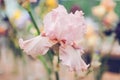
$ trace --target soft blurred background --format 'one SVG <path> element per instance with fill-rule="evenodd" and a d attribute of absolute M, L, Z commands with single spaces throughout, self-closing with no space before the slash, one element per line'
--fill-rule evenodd
<path fill-rule="evenodd" d="M 86 21 L 87 26 L 87 30 L 86 34 L 84 38 L 81 42 L 81 44 L 84 48 L 85 54 L 82 55 L 82 56 L 86 63 L 91 65 L 90 66 L 89 68 L 86 72 L 82 72 L 78 73 L 68 71 L 64 66 L 60 65 L 59 73 L 60 79 L 61 80 L 120 80 L 120 19 L 119 21 L 120 15 L 120 1 L 118 0 L 38 0 L 34 4 L 34 2 L 30 3 L 31 7 L 30 12 L 27 5 L 30 2 L 27 0 L 0 0 L 0 80 L 55 80 L 54 70 L 52 64 L 56 61 L 52 61 L 50 57 L 48 56 L 52 56 L 50 54 L 43 56 L 39 56 L 38 59 L 33 59 L 32 57 L 28 56 L 19 48 L 18 39 L 20 38 L 29 39 L 38 35 L 39 35 L 39 32 L 43 30 L 43 24 L 42 22 L 45 15 L 54 8 L 56 8 L 58 4 L 61 4 L 65 6 L 69 13 L 71 12 L 73 13 L 77 10 L 83 10 Z M 39 30 L 38 32 L 35 26 L 37 26 Z M 47 52 L 50 53 L 52 52 Z"/>

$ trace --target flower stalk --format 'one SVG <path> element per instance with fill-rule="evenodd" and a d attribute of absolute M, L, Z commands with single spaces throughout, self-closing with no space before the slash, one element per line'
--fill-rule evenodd
<path fill-rule="evenodd" d="M 56 80 L 59 80 L 59 57 L 55 55 L 53 60 L 54 70 L 55 72 L 55 76 Z"/>
<path fill-rule="evenodd" d="M 34 24 L 34 26 L 37 31 L 38 35 L 40 34 L 40 31 L 34 18 L 32 11 L 31 5 L 29 0 L 27 0 L 23 2 L 22 1 L 18 2 L 22 5 L 22 7 L 26 9 L 31 19 L 33 24 Z"/>
<path fill-rule="evenodd" d="M 30 16 L 35 28 L 37 30 L 38 36 L 40 33 L 40 31 L 34 18 L 32 14 L 32 10 L 30 10 L 32 9 L 28 10 L 28 12 Z"/>
<path fill-rule="evenodd" d="M 106 62 L 107 64 L 109 57 L 110 59 L 111 53 L 112 51 L 114 46 L 111 46 L 111 47 L 107 55 L 105 60 L 102 64 L 98 73 L 96 77 L 96 80 L 101 80 L 102 77 L 104 72 L 108 69 L 105 68 Z M 114 45 L 115 41 L 116 42 L 115 38 L 111 44 L 112 45 Z"/>

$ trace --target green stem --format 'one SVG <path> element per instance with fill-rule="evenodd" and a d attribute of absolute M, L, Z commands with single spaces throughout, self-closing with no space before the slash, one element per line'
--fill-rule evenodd
<path fill-rule="evenodd" d="M 37 31 L 37 32 L 39 36 L 40 32 L 36 22 L 34 19 L 33 15 L 32 14 L 32 10 L 30 10 L 32 9 L 28 10 L 28 12 L 30 16 L 35 28 Z"/>
<path fill-rule="evenodd" d="M 60 62 L 59 57 L 59 53 L 57 57 L 58 58 L 57 63 L 55 66 L 56 67 L 55 74 L 56 80 L 59 80 L 59 60 Z"/>
<path fill-rule="evenodd" d="M 59 70 L 58 71 L 57 69 L 56 76 L 56 80 L 59 80 Z M 59 65 L 60 61 L 59 54 L 58 55 L 58 60 L 57 65 L 58 69 L 59 69 Z"/>
<path fill-rule="evenodd" d="M 96 80 L 101 80 L 103 73 L 106 71 L 105 66 L 108 61 L 110 57 L 110 53 L 112 52 L 112 48 L 115 46 L 113 46 L 116 40 L 114 39 L 111 45 L 112 45 L 110 51 L 108 53 L 108 55 L 107 55 L 105 60 L 101 66 L 101 67 L 96 77 Z"/>
<path fill-rule="evenodd" d="M 58 71 L 55 72 L 56 80 L 59 80 L 59 75 Z"/>
<path fill-rule="evenodd" d="M 44 66 L 47 71 L 48 75 L 52 74 L 51 73 L 51 70 L 50 69 L 46 63 L 46 61 L 44 57 L 42 56 L 38 56 L 38 59 L 42 62 Z M 50 76 L 49 75 L 49 80 L 51 80 Z"/>

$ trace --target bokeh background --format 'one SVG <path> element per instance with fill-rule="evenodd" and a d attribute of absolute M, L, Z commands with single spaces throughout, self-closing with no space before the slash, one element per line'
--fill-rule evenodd
<path fill-rule="evenodd" d="M 87 26 L 87 30 L 86 34 L 82 40 L 81 39 L 81 44 L 83 47 L 85 52 L 82 56 L 86 63 L 90 65 L 87 71 L 77 73 L 68 71 L 64 66 L 60 65 L 59 72 L 59 76 L 60 80 L 120 80 L 120 19 L 119 21 L 120 15 L 120 1 L 118 0 L 37 0 L 37 2 L 32 2 L 30 3 L 29 0 L 0 0 L 0 80 L 56 80 L 54 72 L 55 70 L 53 65 L 56 61 L 56 59 L 51 59 L 54 58 L 51 51 L 47 52 L 49 53 L 48 55 L 40 56 L 36 59 L 32 58 L 32 57 L 25 54 L 20 48 L 18 42 L 19 38 L 28 39 L 32 38 L 38 35 L 40 35 L 39 34 L 35 26 L 37 26 L 39 31 L 43 31 L 43 19 L 46 14 L 50 11 L 58 6 L 58 4 L 64 5 L 68 12 L 72 12 L 73 13 L 77 10 L 82 10 L 84 13 L 85 18 Z M 31 9 L 30 7 L 31 12 L 29 12 L 28 6 L 29 2 L 31 7 Z"/>

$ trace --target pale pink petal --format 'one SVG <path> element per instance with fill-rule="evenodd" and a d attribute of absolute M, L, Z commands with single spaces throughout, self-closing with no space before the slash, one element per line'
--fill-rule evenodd
<path fill-rule="evenodd" d="M 60 26 L 65 26 L 66 28 L 67 29 L 63 29 L 63 34 L 60 34 L 63 36 L 61 38 L 66 40 L 67 42 L 71 42 L 81 40 L 86 31 L 86 26 L 84 17 L 82 11 L 76 11 L 75 14 L 71 13 L 67 16 L 66 17 L 65 19 L 67 19 L 67 22 L 64 23 Z M 64 19 L 63 21 L 65 21 Z"/>
<path fill-rule="evenodd" d="M 76 11 L 74 15 L 73 13 L 68 14 L 66 10 L 63 6 L 59 5 L 58 8 L 54 9 L 45 16 L 44 21 L 44 29 L 47 37 L 51 38 L 49 39 L 54 39 L 54 38 L 60 41 L 62 40 L 66 40 L 66 42 L 71 43 L 71 42 L 81 40 L 81 39 L 85 33 L 86 31 L 86 27 L 85 20 L 83 14 L 83 12 L 81 11 Z"/>
<path fill-rule="evenodd" d="M 75 71 L 79 71 L 86 70 L 88 68 L 88 64 L 87 66 L 86 64 L 81 57 L 81 50 L 80 49 L 76 49 L 71 46 L 67 45 L 68 46 L 60 46 L 60 55 L 59 53 L 60 57 L 60 60 L 63 62 L 61 63 L 69 67 L 69 68 L 72 72 L 74 70 Z"/>
<path fill-rule="evenodd" d="M 29 55 L 33 56 L 34 57 L 38 55 L 39 54 L 44 54 L 48 51 L 51 46 L 55 44 L 55 43 L 51 41 L 46 37 L 38 36 L 29 40 L 24 41 L 21 39 L 19 39 L 19 42 L 20 48 L 24 50 L 24 52 L 25 52 Z"/>
<path fill-rule="evenodd" d="M 45 16 L 43 21 L 44 25 L 44 30 L 46 31 L 44 31 L 48 37 L 52 39 L 52 38 L 56 38 L 60 35 L 58 34 L 61 33 L 63 28 L 63 25 L 62 27 L 60 21 L 62 16 L 63 18 L 66 14 L 67 16 L 67 10 L 63 7 L 65 6 L 60 5 L 55 9 L 54 9 Z"/>

